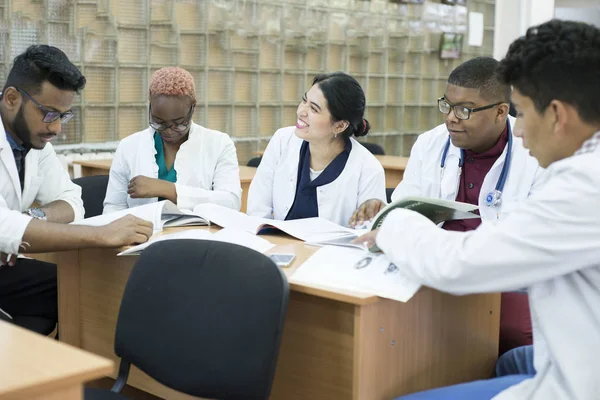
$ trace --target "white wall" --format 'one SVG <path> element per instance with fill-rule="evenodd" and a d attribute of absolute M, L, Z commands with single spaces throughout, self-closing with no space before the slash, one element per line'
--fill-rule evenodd
<path fill-rule="evenodd" d="M 564 8 L 560 7 L 555 9 L 555 14 L 556 18 L 566 20 L 570 20 L 584 22 L 600 27 L 600 8 L 571 8 L 573 7 Z"/>
<path fill-rule="evenodd" d="M 506 53 L 510 44 L 516 39 L 525 33 L 529 27 L 551 20 L 554 16 L 555 0 L 496 0 L 494 42 L 494 47 L 493 56 L 497 59 L 502 59 Z"/>

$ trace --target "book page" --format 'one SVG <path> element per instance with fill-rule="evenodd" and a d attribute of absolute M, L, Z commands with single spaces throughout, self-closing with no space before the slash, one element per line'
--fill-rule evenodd
<path fill-rule="evenodd" d="M 252 217 L 240 212 L 220 205 L 207 203 L 198 205 L 193 209 L 193 214 L 197 215 L 215 224 L 224 228 L 236 228 L 255 234 L 262 223 L 270 221 L 262 218 Z"/>
<path fill-rule="evenodd" d="M 288 281 L 292 283 L 297 283 L 322 286 L 364 293 L 403 302 L 409 301 L 421 286 L 402 273 L 402 269 L 394 264 L 383 254 L 373 254 L 366 251 L 333 246 L 325 246 L 317 251 L 303 264 L 297 270 Z"/>
<path fill-rule="evenodd" d="M 284 221 L 270 220 L 264 225 L 273 226 L 290 235 L 304 241 L 309 241 L 314 243 L 318 243 L 324 241 L 350 237 L 354 238 L 358 236 L 354 230 L 349 228 L 343 227 L 321 217 L 308 218 Z"/>
<path fill-rule="evenodd" d="M 137 217 L 153 223 L 153 228 L 155 233 L 162 230 L 162 222 L 161 217 L 163 208 L 166 201 L 162 201 L 118 211 L 112 213 L 99 215 L 95 217 L 89 218 L 70 223 L 74 225 L 101 226 L 111 223 L 116 220 L 125 216 L 131 214 Z"/>

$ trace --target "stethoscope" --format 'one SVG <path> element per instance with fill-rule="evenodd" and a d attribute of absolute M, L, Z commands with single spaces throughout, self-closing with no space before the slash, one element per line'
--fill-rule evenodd
<path fill-rule="evenodd" d="M 510 166 L 512 145 L 513 138 L 512 137 L 511 127 L 509 123 L 507 123 L 508 127 L 508 135 L 507 152 L 504 164 L 499 178 L 494 191 L 487 194 L 485 198 L 485 203 L 487 207 L 498 206 L 501 204 L 502 192 L 504 188 Z M 450 147 L 451 141 L 449 136 L 442 153 L 441 166 L 443 172 L 444 171 L 446 158 Z M 464 156 L 465 152 L 462 148 L 459 163 L 459 168 L 462 168 L 464 164 Z"/>

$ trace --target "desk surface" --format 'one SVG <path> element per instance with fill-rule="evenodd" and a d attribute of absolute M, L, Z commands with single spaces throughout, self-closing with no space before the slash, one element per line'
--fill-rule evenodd
<path fill-rule="evenodd" d="M 387 155 L 375 155 L 375 156 L 386 170 L 391 169 L 397 170 L 404 171 L 408 162 L 408 157 L 404 157 Z"/>
<path fill-rule="evenodd" d="M 58 389 L 79 384 L 100 377 L 113 371 L 113 362 L 107 359 L 37 334 L 0 320 L 0 398 L 10 398 L 19 399 L 37 395 L 47 394 Z"/>
<path fill-rule="evenodd" d="M 75 160 L 74 159 L 73 164 L 81 165 L 83 167 L 102 169 L 110 170 L 111 165 L 112 163 L 112 159 L 99 159 L 97 160 Z"/>

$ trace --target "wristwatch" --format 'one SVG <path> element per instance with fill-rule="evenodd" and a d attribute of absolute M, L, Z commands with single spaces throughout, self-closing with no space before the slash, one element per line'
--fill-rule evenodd
<path fill-rule="evenodd" d="M 25 213 L 34 218 L 42 220 L 47 220 L 47 217 L 45 212 L 40 208 L 29 208 Z"/>

